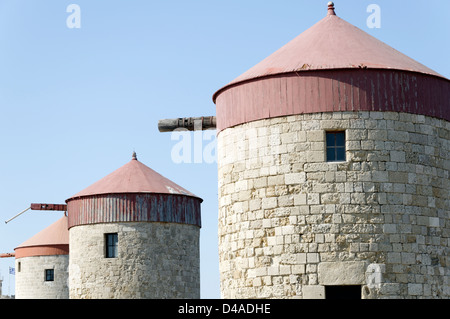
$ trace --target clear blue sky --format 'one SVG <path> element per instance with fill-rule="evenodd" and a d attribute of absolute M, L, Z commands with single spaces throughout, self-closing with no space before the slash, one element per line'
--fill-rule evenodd
<path fill-rule="evenodd" d="M 62 213 L 29 211 L 7 224 L 3 222 L 35 202 L 64 203 L 66 199 L 128 162 L 134 149 L 140 161 L 204 199 L 202 206 L 201 255 L 201 298 L 220 298 L 217 237 L 217 163 L 174 163 L 170 153 L 177 141 L 171 140 L 171 133 L 159 133 L 157 127 L 158 119 L 180 117 L 215 115 L 215 106 L 212 101 L 213 93 L 326 16 L 326 1 L 296 0 L 271 1 L 243 0 L 176 0 L 155 1 L 147 0 L 98 1 L 86 0 L 0 0 L 0 253 L 13 252 L 14 248 L 61 217 Z M 410 1 L 371 0 L 335 0 L 337 15 L 450 79 L 450 19 L 450 0 Z M 0 259 L 0 273 L 4 280 L 3 294 L 15 294 L 14 277 L 8 274 L 8 267 L 14 267 L 14 259 Z M 374 3 L 381 7 L 381 29 L 371 29 L 366 25 L 367 5 Z M 68 4 L 79 4 L 81 11 L 81 29 L 69 29 L 66 24 Z"/>

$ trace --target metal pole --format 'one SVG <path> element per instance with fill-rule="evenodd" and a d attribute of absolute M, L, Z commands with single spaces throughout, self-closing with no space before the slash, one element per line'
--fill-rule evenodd
<path fill-rule="evenodd" d="M 31 209 L 31 205 L 30 207 L 24 210 L 18 214 L 6 221 L 5 220 L 5 224 L 9 222 L 19 216 L 24 213 L 30 209 Z"/>

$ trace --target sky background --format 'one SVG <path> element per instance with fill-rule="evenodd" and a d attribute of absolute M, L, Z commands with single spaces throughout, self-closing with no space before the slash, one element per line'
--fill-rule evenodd
<path fill-rule="evenodd" d="M 134 149 L 141 162 L 202 198 L 201 261 L 201 298 L 220 298 L 217 228 L 218 200 L 216 162 L 188 163 L 175 163 L 170 153 L 177 143 L 170 133 L 160 133 L 157 128 L 158 119 L 216 115 L 212 94 L 326 16 L 328 1 L 294 0 L 269 1 L 255 0 L 195 0 L 189 1 L 115 0 L 0 0 L 0 253 L 13 252 L 16 247 L 63 216 L 62 212 L 29 211 L 7 224 L 3 222 L 35 203 L 60 203 L 130 161 Z M 410 1 L 371 0 L 335 0 L 336 15 L 450 79 L 450 19 L 450 0 Z M 0 259 L 0 276 L 3 280 L 3 294 L 15 294 L 14 276 L 8 274 L 8 267 L 14 267 L 14 258 Z M 67 6 L 73 3 L 81 7 L 81 29 L 71 29 L 66 26 Z M 366 9 L 371 3 L 381 7 L 381 29 L 370 29 L 366 22 L 370 14 Z M 214 139 L 203 141 L 202 148 L 214 143 Z"/>

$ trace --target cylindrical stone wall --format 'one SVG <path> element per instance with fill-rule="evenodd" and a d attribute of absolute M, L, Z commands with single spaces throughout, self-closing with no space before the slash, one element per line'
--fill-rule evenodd
<path fill-rule="evenodd" d="M 133 299 L 200 298 L 199 234 L 200 226 L 174 223 L 143 222 L 107 223 L 75 226 L 70 229 L 70 299 Z M 105 234 L 118 233 L 118 258 L 105 258 Z"/>
<path fill-rule="evenodd" d="M 356 285 L 361 286 L 361 298 L 450 298 L 450 262 L 449 257 L 450 215 L 450 123 L 445 120 L 419 115 L 395 112 L 362 112 L 336 112 L 296 115 L 260 120 L 224 129 L 218 136 L 219 210 L 219 250 L 222 298 L 325 298 L 326 287 Z M 346 133 L 346 160 L 342 162 L 326 162 L 325 133 L 338 130 Z"/>
<path fill-rule="evenodd" d="M 50 256 L 36 256 L 17 258 L 15 262 L 15 299 L 69 299 L 68 277 L 69 255 L 52 255 Z M 45 272 L 46 269 L 50 270 L 53 269 L 54 277 L 52 281 L 46 281 Z"/>

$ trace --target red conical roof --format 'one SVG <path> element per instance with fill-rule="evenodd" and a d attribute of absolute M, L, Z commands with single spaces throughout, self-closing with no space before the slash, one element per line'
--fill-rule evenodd
<path fill-rule="evenodd" d="M 227 85 L 218 90 L 213 96 L 213 101 L 216 105 L 217 132 L 248 122 L 275 117 L 326 112 L 385 111 L 403 112 L 423 115 L 450 120 L 450 81 L 439 74 L 347 22 L 335 16 L 334 5 L 331 1 L 328 5 L 328 15 L 303 33 Z"/>
<path fill-rule="evenodd" d="M 158 173 L 142 163 L 138 161 L 135 154 L 133 154 L 133 159 L 129 162 L 118 169 L 70 198 L 66 202 L 71 199 L 80 197 L 104 194 L 139 193 L 175 194 L 198 197 Z"/>
<path fill-rule="evenodd" d="M 392 69 L 416 72 L 443 77 L 439 74 L 363 31 L 335 15 L 334 10 L 334 5 L 330 4 L 328 11 L 328 15 L 310 28 L 268 57 L 231 82 L 227 86 L 240 82 L 261 77 L 285 73 L 313 70 L 364 68 L 381 69 Z M 214 101 L 217 96 L 222 89 L 214 95 Z"/>
<path fill-rule="evenodd" d="M 60 219 L 24 242 L 15 248 L 16 254 L 16 258 L 44 255 L 53 255 L 68 254 L 69 244 L 69 240 L 68 219 L 66 215 Z"/>

